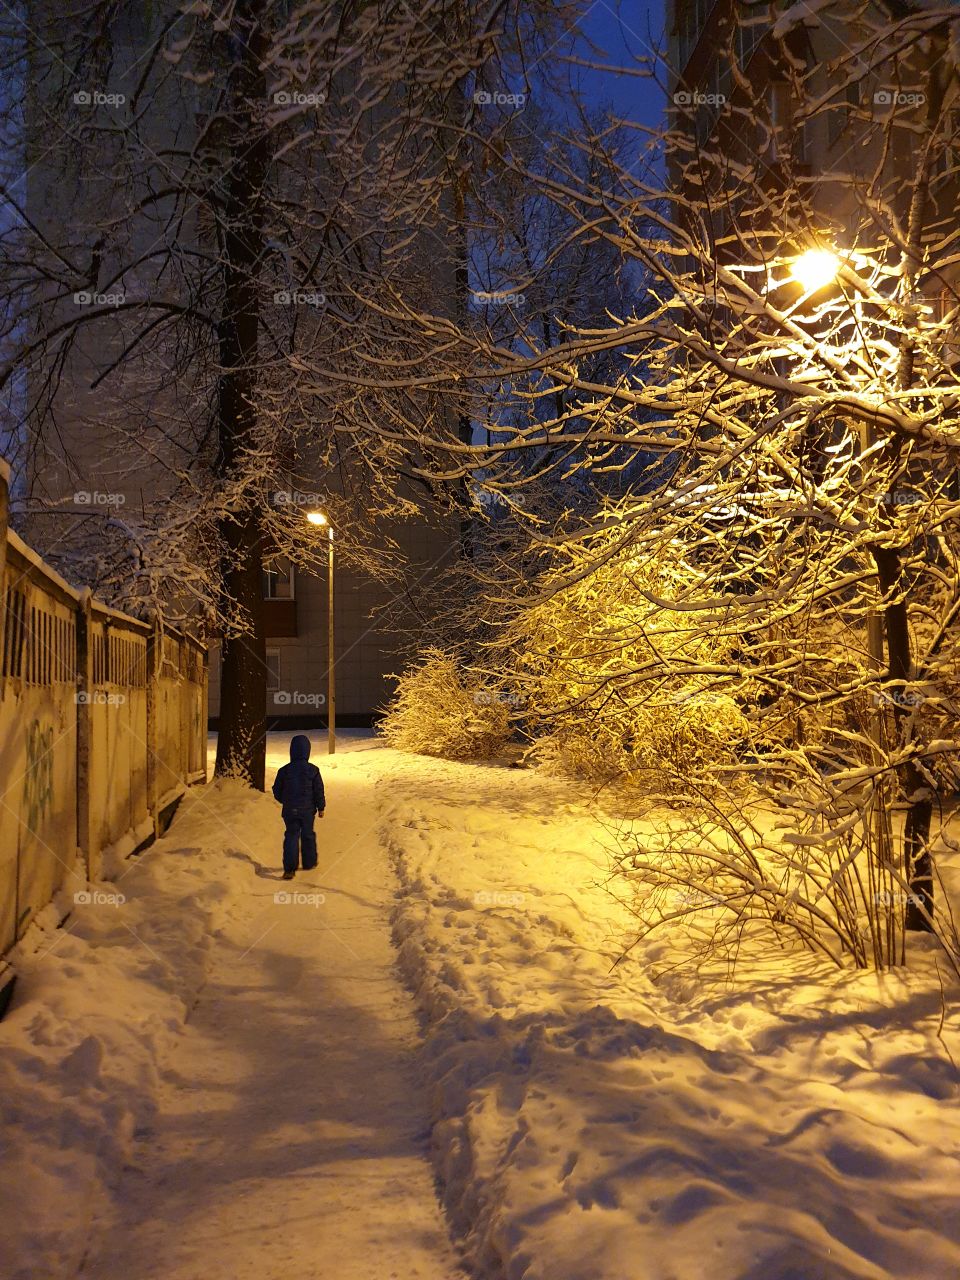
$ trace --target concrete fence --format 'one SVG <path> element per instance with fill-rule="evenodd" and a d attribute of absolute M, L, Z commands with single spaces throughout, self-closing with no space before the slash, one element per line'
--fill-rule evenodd
<path fill-rule="evenodd" d="M 195 638 L 120 613 L 70 586 L 7 526 L 7 475 L 0 464 L 0 891 L 0 956 L 20 937 L 38 910 L 45 906 L 78 862 L 90 879 L 101 874 L 103 850 L 126 840 L 131 849 L 148 841 L 158 830 L 164 814 L 189 784 L 206 778 L 207 654 Z"/>

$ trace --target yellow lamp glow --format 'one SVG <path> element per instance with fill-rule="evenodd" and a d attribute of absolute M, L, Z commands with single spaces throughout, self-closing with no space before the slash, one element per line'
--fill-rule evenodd
<path fill-rule="evenodd" d="M 794 263 L 793 272 L 794 279 L 808 293 L 815 292 L 831 282 L 837 277 L 841 264 L 838 256 L 830 250 L 822 249 L 809 249 L 799 256 Z"/>
<path fill-rule="evenodd" d="M 324 513 L 317 511 L 312 511 L 307 513 L 307 519 L 311 524 L 319 526 L 325 526 L 328 522 L 326 515 Z"/>

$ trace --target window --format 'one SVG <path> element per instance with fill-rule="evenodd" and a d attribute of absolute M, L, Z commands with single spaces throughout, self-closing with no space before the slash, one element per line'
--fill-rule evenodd
<path fill-rule="evenodd" d="M 722 101 L 718 105 L 722 106 L 729 103 L 732 93 L 733 80 L 731 65 L 728 55 L 722 54 L 718 63 L 717 86 L 718 93 Z"/>
<path fill-rule="evenodd" d="M 737 48 L 738 58 L 741 70 L 745 72 L 770 23 L 769 14 L 765 12 L 766 6 L 758 7 L 749 10 L 749 17 L 741 18 L 737 25 Z"/>
<path fill-rule="evenodd" d="M 712 12 L 716 4 L 716 0 L 682 0 L 676 7 L 674 30 L 678 40 L 678 64 L 675 71 L 682 73 L 699 43 Z"/>
<path fill-rule="evenodd" d="M 956 184 L 960 170 L 960 145 L 957 141 L 960 136 L 960 109 L 950 108 L 944 114 L 944 123 L 943 132 L 933 152 L 934 184 L 942 184 L 948 179 L 952 184 Z"/>
<path fill-rule="evenodd" d="M 833 147 L 844 132 L 860 105 L 861 85 L 859 80 L 852 80 L 844 86 L 843 95 L 838 104 L 832 107 L 829 112 L 828 144 Z"/>
<path fill-rule="evenodd" d="M 267 692 L 275 692 L 280 690 L 280 649 L 266 649 L 266 686 Z"/>
<path fill-rule="evenodd" d="M 794 119 L 794 103 L 791 85 L 784 81 L 774 81 L 769 85 L 768 102 L 771 136 L 766 158 L 772 161 L 782 161 L 792 159 L 803 162 L 805 155 L 805 134 L 804 127 L 797 128 Z"/>
<path fill-rule="evenodd" d="M 784 81 L 773 81 L 769 87 L 769 104 L 771 125 L 779 131 L 789 127 L 791 116 L 791 93 L 789 84 Z"/>
<path fill-rule="evenodd" d="M 277 557 L 265 565 L 263 575 L 263 598 L 268 600 L 279 599 L 288 600 L 294 598 L 294 586 L 293 567 L 285 557 Z"/>

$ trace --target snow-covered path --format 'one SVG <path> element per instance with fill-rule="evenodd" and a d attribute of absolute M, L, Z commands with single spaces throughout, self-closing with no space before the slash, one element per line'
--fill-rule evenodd
<path fill-rule="evenodd" d="M 118 1191 L 119 1216 L 99 1224 L 81 1272 L 85 1280 L 207 1280 L 301 1280 L 334 1275 L 340 1280 L 454 1280 L 460 1273 L 438 1205 L 428 1158 L 426 1105 L 416 1078 L 417 1031 L 408 994 L 398 984 L 390 938 L 391 870 L 376 837 L 375 777 L 344 769 L 342 778 L 320 758 L 331 793 L 327 817 L 318 823 L 320 862 L 316 872 L 300 873 L 290 886 L 278 880 L 278 817 L 270 797 L 262 798 L 266 830 L 251 829 L 247 814 L 240 829 L 224 832 L 228 853 L 249 875 L 249 892 L 232 905 L 217 939 L 206 984 L 166 1071 L 156 1123 L 142 1138 Z M 293 901 L 277 902 L 274 895 L 289 890 Z M 205 821 L 202 814 L 188 813 L 182 822 Z M 282 759 L 269 760 L 269 778 Z"/>
<path fill-rule="evenodd" d="M 921 953 L 913 969 L 882 976 L 826 968 L 801 953 L 758 951 L 732 976 L 678 963 L 681 934 L 655 933 L 614 968 L 635 927 L 629 908 L 604 888 L 612 816 L 586 806 L 570 783 L 521 769 L 418 759 L 355 738 L 343 755 L 320 761 L 329 789 L 319 868 L 287 885 L 278 879 L 280 818 L 272 799 L 226 781 L 190 794 L 165 838 L 125 863 L 62 923 L 53 907 L 20 950 L 15 1000 L 0 1028 L 0 1273 L 6 1280 L 463 1280 L 446 1224 L 483 1280 L 853 1280 L 956 1280 L 960 1273 L 960 989 L 947 980 L 943 1007 L 934 963 Z M 429 1153 L 441 1175 L 446 1218 L 438 1206 Z M 397 970 L 416 994 L 423 1032 Z"/>

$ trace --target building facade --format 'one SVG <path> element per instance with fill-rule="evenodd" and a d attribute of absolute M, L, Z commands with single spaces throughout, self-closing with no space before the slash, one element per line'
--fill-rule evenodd
<path fill-rule="evenodd" d="M 333 652 L 336 722 L 343 727 L 372 725 L 392 692 L 391 676 L 401 671 L 413 640 L 429 638 L 434 604 L 430 589 L 460 551 L 456 522 L 418 518 L 391 527 L 389 535 L 403 553 L 402 575 L 384 582 L 362 568 L 342 563 L 337 557 L 337 530 L 333 529 L 334 605 Z M 268 659 L 264 673 L 269 728 L 326 726 L 330 680 L 329 567 L 315 572 L 299 569 L 281 556 L 268 561 L 263 575 Z M 215 728 L 219 712 L 220 686 L 220 655 L 214 645 L 210 666 L 210 722 Z"/>

